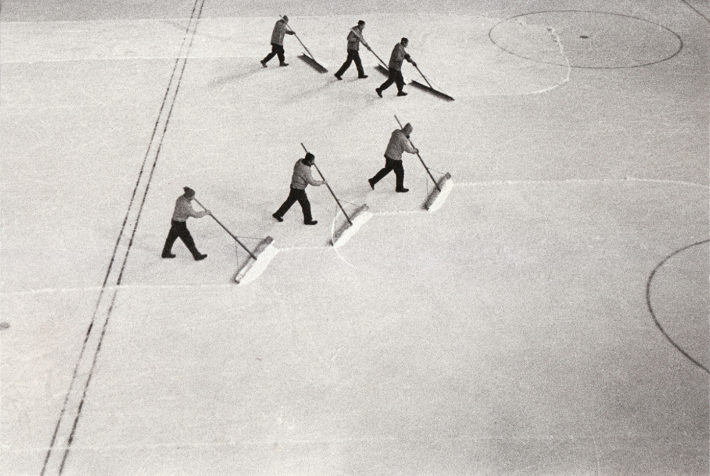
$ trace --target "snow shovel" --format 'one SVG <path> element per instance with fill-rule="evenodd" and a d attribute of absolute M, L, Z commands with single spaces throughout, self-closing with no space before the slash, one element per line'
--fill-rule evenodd
<path fill-rule="evenodd" d="M 272 236 L 268 236 L 259 242 L 259 243 L 253 251 L 249 250 L 236 235 L 235 235 L 216 217 L 211 212 L 210 215 L 248 254 L 248 258 L 238 269 L 233 279 L 237 284 L 251 282 L 260 274 L 261 274 L 276 253 L 276 249 L 272 246 L 273 240 Z M 194 199 L 199 206 L 206 210 L 208 209 L 196 199 Z"/>
<path fill-rule="evenodd" d="M 415 80 L 411 80 L 410 84 L 418 88 L 428 92 L 436 96 L 449 101 L 454 101 L 454 98 L 442 92 L 435 89 L 426 77 L 416 65 L 414 66 L 426 83 L 425 85 Z"/>
<path fill-rule="evenodd" d="M 451 174 L 447 172 L 437 181 L 424 161 L 419 152 L 415 153 L 424 167 L 427 173 L 435 185 L 435 189 L 429 194 L 425 203 L 424 208 L 432 212 L 438 209 L 450 192 L 452 185 Z M 395 114 L 395 118 L 401 129 L 403 128 L 402 124 Z M 416 148 L 410 138 L 409 140 L 411 145 Z"/>
<path fill-rule="evenodd" d="M 328 70 L 317 61 L 309 50 L 301 40 L 293 29 L 287 24 L 289 29 L 294 35 L 304 49 L 306 53 L 299 55 L 300 59 L 320 73 L 326 73 Z M 281 18 L 283 19 L 283 15 Z"/>
<path fill-rule="evenodd" d="M 371 218 L 372 214 L 367 211 L 369 207 L 365 204 L 360 206 L 349 216 L 319 168 L 317 164 L 313 163 L 318 173 L 321 177 L 345 217 L 347 222 L 334 231 L 332 237 L 332 244 L 334 247 L 341 246 L 368 220 Z M 308 151 L 303 143 L 300 143 L 307 154 Z"/>

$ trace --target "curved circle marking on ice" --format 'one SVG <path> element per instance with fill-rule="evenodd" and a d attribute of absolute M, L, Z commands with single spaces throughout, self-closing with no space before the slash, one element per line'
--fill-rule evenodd
<path fill-rule="evenodd" d="M 658 263 L 649 276 L 646 286 L 646 300 L 648 309 L 655 324 L 664 336 L 681 354 L 706 373 L 710 373 L 710 370 L 697 359 L 694 357 L 672 338 L 661 323 L 653 307 L 651 298 L 652 292 L 651 290 L 654 279 L 658 273 L 668 261 L 692 248 L 705 244 L 710 243 L 710 240 L 704 240 L 689 245 L 679 249 L 668 255 Z"/>
<path fill-rule="evenodd" d="M 499 22 L 490 29 L 488 35 L 491 42 L 503 51 L 518 57 L 539 63 L 563 66 L 569 66 L 553 58 L 544 58 L 546 48 L 527 36 L 525 29 L 516 28 L 528 22 L 537 26 L 549 25 L 558 33 L 566 54 L 570 61 L 569 67 L 584 69 L 622 69 L 642 67 L 656 64 L 669 60 L 682 51 L 684 45 L 681 36 L 669 28 L 649 20 L 626 14 L 587 10 L 550 10 L 531 12 L 514 16 Z"/>

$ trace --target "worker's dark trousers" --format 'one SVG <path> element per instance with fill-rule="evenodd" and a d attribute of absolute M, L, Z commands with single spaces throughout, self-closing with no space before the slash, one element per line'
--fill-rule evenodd
<path fill-rule="evenodd" d="M 279 56 L 278 57 L 280 64 L 284 64 L 285 60 L 284 49 L 282 45 L 278 45 L 272 42 L 272 51 L 261 61 L 266 64 L 270 60 L 275 56 Z"/>
<path fill-rule="evenodd" d="M 311 208 L 306 192 L 303 190 L 291 188 L 287 199 L 275 213 L 276 216 L 281 217 L 286 213 L 295 202 L 299 203 L 303 211 L 304 223 L 310 222 L 312 221 Z"/>
<path fill-rule="evenodd" d="M 193 256 L 194 259 L 202 254 L 197 250 L 193 239 L 186 225 L 186 222 L 171 220 L 171 227 L 165 242 L 164 247 L 162 252 L 163 256 L 171 254 L 173 245 L 177 238 L 181 239 Z"/>
<path fill-rule="evenodd" d="M 334 76 L 342 76 L 349 67 L 354 60 L 357 70 L 359 78 L 365 75 L 361 60 L 359 54 L 358 50 L 348 50 L 346 60 Z"/>
<path fill-rule="evenodd" d="M 389 77 L 379 88 L 380 91 L 384 91 L 386 89 L 395 82 L 399 93 L 403 90 L 404 84 L 404 79 L 401 70 L 395 70 L 391 68 L 389 70 Z"/>
<path fill-rule="evenodd" d="M 373 177 L 370 180 L 373 186 L 383 178 L 391 171 L 394 171 L 396 178 L 396 189 L 400 190 L 404 188 L 404 170 L 403 165 L 401 160 L 393 160 L 385 156 L 386 163 L 384 167 Z"/>

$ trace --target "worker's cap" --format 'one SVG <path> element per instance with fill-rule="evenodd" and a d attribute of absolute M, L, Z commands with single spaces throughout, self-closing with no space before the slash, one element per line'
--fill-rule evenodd
<path fill-rule="evenodd" d="M 194 197 L 195 195 L 195 191 L 189 187 L 188 186 L 184 186 L 186 187 L 183 187 L 185 197 L 190 198 Z"/>
<path fill-rule="evenodd" d="M 411 133 L 413 129 L 412 125 L 410 123 L 406 123 L 403 128 L 403 132 L 407 135 L 411 134 Z"/>
<path fill-rule="evenodd" d="M 366 22 L 363 20 L 359 20 L 358 23 L 358 25 L 365 25 Z"/>
<path fill-rule="evenodd" d="M 308 152 L 307 154 L 306 152 L 305 161 L 308 162 L 312 162 L 315 160 L 315 156 L 312 153 Z"/>

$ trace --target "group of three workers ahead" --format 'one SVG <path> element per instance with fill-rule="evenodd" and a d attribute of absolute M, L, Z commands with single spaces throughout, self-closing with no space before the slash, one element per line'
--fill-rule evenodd
<path fill-rule="evenodd" d="M 184 192 L 176 201 L 175 207 L 171 222 L 171 228 L 165 241 L 162 253 L 162 258 L 173 258 L 177 255 L 172 253 L 172 248 L 175 241 L 180 238 L 197 261 L 204 259 L 208 256 L 199 252 L 185 223 L 189 217 L 200 218 L 211 214 L 210 210 L 196 211 L 191 207 L 191 202 L 195 197 L 195 191 L 188 187 L 184 187 Z M 296 201 L 301 205 L 305 225 L 314 225 L 318 223 L 312 216 L 310 203 L 305 190 L 308 185 L 319 186 L 325 184 L 325 180 L 314 179 L 310 170 L 316 158 L 312 153 L 306 153 L 305 157 L 297 160 L 294 166 L 291 181 L 289 195 L 277 211 L 271 214 L 278 222 L 282 222 L 285 214 Z M 393 130 L 384 155 L 386 165 L 367 181 L 373 190 L 378 182 L 393 170 L 396 177 L 395 192 L 404 193 L 409 191 L 404 185 L 404 169 L 402 163 L 402 155 L 404 151 L 414 154 L 419 152 L 408 139 L 413 129 L 409 122 L 401 129 Z"/>
<path fill-rule="evenodd" d="M 404 81 L 401 70 L 404 59 L 416 67 L 416 63 L 411 58 L 405 49 L 408 45 L 408 38 L 403 38 L 393 47 L 388 66 L 389 78 L 375 90 L 379 97 L 382 97 L 382 92 L 395 83 L 398 91 L 397 96 L 405 96 L 408 94 L 403 91 Z M 347 37 L 347 58 L 341 67 L 334 75 L 338 80 L 342 80 L 342 76 L 354 61 L 360 79 L 368 78 L 364 71 L 359 54 L 359 44 L 362 43 L 368 50 L 372 51 L 362 35 L 365 27 L 365 21 L 361 20 L 350 31 Z M 288 17 L 284 16 L 276 22 L 272 34 L 271 41 L 272 51 L 260 62 L 263 67 L 267 67 L 267 63 L 277 55 L 281 66 L 289 66 L 285 61 L 283 42 L 286 34 L 292 35 L 296 33 L 288 27 Z"/>

